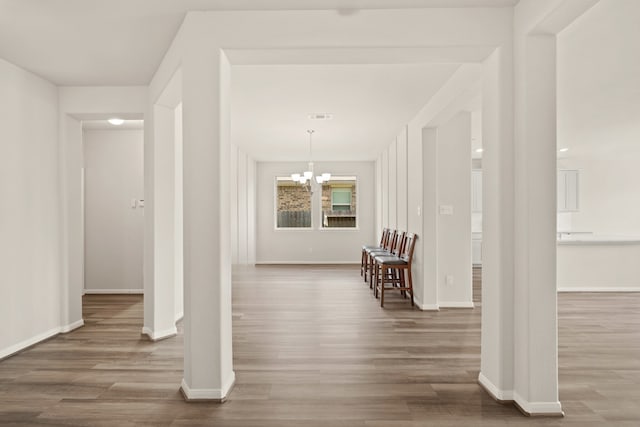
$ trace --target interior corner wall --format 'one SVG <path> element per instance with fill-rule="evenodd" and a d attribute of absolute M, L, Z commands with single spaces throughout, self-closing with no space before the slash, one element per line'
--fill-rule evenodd
<path fill-rule="evenodd" d="M 321 195 L 319 191 L 314 192 L 312 203 L 312 229 L 275 229 L 275 177 L 280 176 L 288 176 L 306 167 L 306 162 L 257 162 L 256 210 L 257 215 L 256 263 L 261 264 L 360 264 L 362 244 L 375 244 L 376 238 L 374 211 L 375 213 L 374 176 L 375 162 L 314 162 L 315 171 L 326 171 L 334 175 L 357 176 L 357 197 L 358 227 L 354 229 L 322 229 L 318 227 L 321 215 Z"/>
<path fill-rule="evenodd" d="M 58 92 L 54 85 L 10 63 L 0 59 L 0 161 L 0 237 L 0 322 L 2 329 L 0 336 L 0 358 L 5 357 L 61 331 L 63 327 L 61 316 L 62 249 L 60 189 L 58 157 Z"/>
<path fill-rule="evenodd" d="M 637 23 L 640 12 L 640 3 L 636 0 L 602 0 L 557 36 L 557 146 L 570 149 L 558 159 L 558 169 L 579 169 L 579 211 L 565 214 L 570 217 L 572 230 L 592 232 L 596 234 L 619 234 L 640 236 L 640 194 L 637 190 L 637 184 L 640 180 L 640 119 L 640 57 L 639 53 L 640 27 Z M 594 66 L 594 58 L 598 58 L 598 66 Z"/>
<path fill-rule="evenodd" d="M 232 260 L 232 264 L 245 265 L 253 265 L 256 261 L 256 161 L 236 146 L 231 145 L 231 156 L 232 171 L 230 179 L 230 216 Z"/>
<path fill-rule="evenodd" d="M 376 242 L 379 242 L 382 236 L 382 229 L 385 228 L 382 221 L 382 154 L 379 154 L 375 162 L 375 230 Z"/>
<path fill-rule="evenodd" d="M 395 139 L 387 149 L 388 155 L 388 224 L 391 229 L 399 229 L 397 222 L 397 212 L 398 208 L 397 201 L 398 198 L 397 173 L 399 169 L 403 169 L 404 167 L 398 165 L 397 152 L 397 143 Z M 406 231 L 405 229 L 400 231 Z"/>
<path fill-rule="evenodd" d="M 85 191 L 85 251 L 84 286 L 86 292 L 103 293 L 143 293 L 143 248 L 144 210 L 138 201 L 144 199 L 143 169 L 143 129 L 101 129 L 99 130 L 85 130 L 83 134 Z"/>
<path fill-rule="evenodd" d="M 396 223 L 398 229 L 410 231 L 408 227 L 408 184 L 407 133 L 407 129 L 405 126 L 398 136 L 396 142 L 396 187 L 397 191 L 396 198 Z"/>
<path fill-rule="evenodd" d="M 176 321 L 182 318 L 184 313 L 184 256 L 183 200 L 183 140 L 182 117 L 182 104 L 180 103 L 175 109 L 175 134 L 174 138 L 175 142 L 174 168 L 175 176 L 174 193 L 175 201 L 174 205 L 175 209 L 174 214 L 174 240 L 175 262 L 174 267 L 175 317 Z"/>

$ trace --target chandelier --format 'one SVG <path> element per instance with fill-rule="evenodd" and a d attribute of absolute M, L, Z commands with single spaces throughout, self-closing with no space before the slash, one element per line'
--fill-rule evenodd
<path fill-rule="evenodd" d="M 309 159 L 308 166 L 307 170 L 302 173 L 295 173 L 291 174 L 291 179 L 295 182 L 297 182 L 303 186 L 304 186 L 307 191 L 311 192 L 311 186 L 314 180 L 319 184 L 329 181 L 331 177 L 331 173 L 322 173 L 315 176 L 314 169 L 314 165 L 312 161 L 312 136 L 315 131 L 313 130 L 306 130 L 309 135 Z"/>

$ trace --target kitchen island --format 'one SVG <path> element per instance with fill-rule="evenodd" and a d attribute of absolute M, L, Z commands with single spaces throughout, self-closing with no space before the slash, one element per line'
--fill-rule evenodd
<path fill-rule="evenodd" d="M 608 235 L 600 235 L 588 233 L 559 233 L 557 243 L 557 285 L 558 291 L 588 292 L 640 292 L 640 236 Z"/>

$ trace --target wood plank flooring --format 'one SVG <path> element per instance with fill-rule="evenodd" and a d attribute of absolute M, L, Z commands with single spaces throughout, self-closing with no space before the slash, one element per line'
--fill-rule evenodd
<path fill-rule="evenodd" d="M 0 362 L 0 425 L 126 426 L 131 425 L 177 426 L 206 425 L 241 427 L 266 426 L 396 427 L 480 425 L 492 426 L 533 425 L 560 426 L 638 426 L 640 422 L 640 294 L 559 294 L 560 395 L 566 418 L 525 418 L 513 406 L 497 404 L 478 385 L 480 332 L 479 271 L 474 271 L 476 308 L 423 312 L 410 308 L 409 302 L 395 293 L 386 294 L 384 310 L 358 275 L 358 266 L 261 266 L 234 270 L 233 306 L 234 360 L 237 383 L 226 404 L 184 402 L 178 388 L 182 377 L 182 335 L 152 344 L 140 335 L 143 305 L 141 296 L 123 295 L 84 296 L 84 328 L 54 338 Z"/>

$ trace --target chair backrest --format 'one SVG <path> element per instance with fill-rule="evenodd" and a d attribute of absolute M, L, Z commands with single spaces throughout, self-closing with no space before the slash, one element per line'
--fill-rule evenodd
<path fill-rule="evenodd" d="M 407 233 L 402 253 L 400 256 L 403 260 L 409 264 L 411 263 L 413 255 L 415 244 L 418 236 L 413 233 Z"/>
<path fill-rule="evenodd" d="M 402 232 L 397 234 L 395 245 L 391 251 L 394 256 L 400 257 L 403 252 L 405 244 L 406 244 L 406 232 Z"/>
<path fill-rule="evenodd" d="M 389 233 L 387 240 L 383 246 L 383 248 L 391 252 L 393 249 L 396 243 L 397 235 L 398 237 L 397 230 L 394 230 Z"/>
<path fill-rule="evenodd" d="M 383 228 L 382 234 L 379 246 L 380 247 L 384 248 L 388 238 L 389 238 L 390 233 L 390 229 L 388 228 Z"/>

